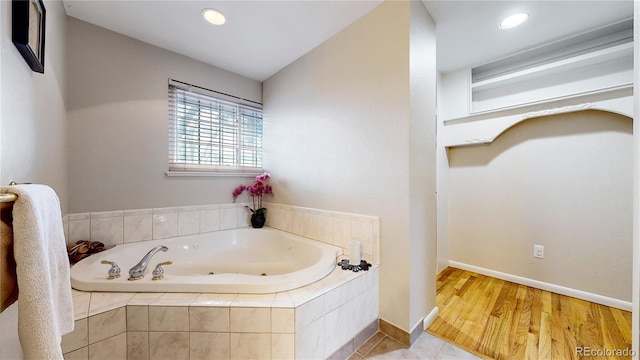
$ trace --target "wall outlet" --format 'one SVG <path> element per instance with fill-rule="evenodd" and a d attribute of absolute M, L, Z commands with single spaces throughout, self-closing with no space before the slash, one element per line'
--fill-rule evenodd
<path fill-rule="evenodd" d="M 540 245 L 534 245 L 534 251 L 533 256 L 536 258 L 544 258 L 544 246 Z"/>

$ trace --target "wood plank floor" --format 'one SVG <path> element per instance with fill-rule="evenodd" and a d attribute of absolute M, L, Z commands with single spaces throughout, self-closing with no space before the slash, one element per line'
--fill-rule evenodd
<path fill-rule="evenodd" d="M 437 279 L 437 304 L 441 312 L 426 332 L 455 344 L 480 356 L 492 359 L 581 359 L 629 359 L 629 356 L 616 356 L 616 350 L 631 350 L 631 313 L 617 309 L 501 280 L 454 268 L 446 268 Z M 581 356 L 603 354 L 612 356 Z"/>

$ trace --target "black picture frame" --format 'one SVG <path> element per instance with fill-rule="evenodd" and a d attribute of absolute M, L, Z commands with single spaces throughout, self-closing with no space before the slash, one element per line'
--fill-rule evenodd
<path fill-rule="evenodd" d="M 46 15 L 46 10 L 42 0 L 12 0 L 12 41 L 33 71 L 44 74 Z"/>

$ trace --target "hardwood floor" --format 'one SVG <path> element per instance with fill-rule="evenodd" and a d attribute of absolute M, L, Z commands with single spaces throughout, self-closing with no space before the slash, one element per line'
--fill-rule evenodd
<path fill-rule="evenodd" d="M 446 268 L 437 279 L 437 304 L 440 310 L 439 316 L 428 329 L 428 333 L 444 339 L 485 358 L 500 359 L 576 359 L 586 358 L 601 359 L 630 359 L 624 354 L 616 351 L 631 351 L 631 313 L 621 310 L 501 280 L 454 268 Z M 586 355 L 607 355 L 603 356 L 590 356 Z"/>

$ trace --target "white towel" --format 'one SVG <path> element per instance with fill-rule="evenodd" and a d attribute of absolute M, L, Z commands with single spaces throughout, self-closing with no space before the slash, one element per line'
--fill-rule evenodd
<path fill-rule="evenodd" d="M 70 279 L 70 269 L 67 254 L 59 200 L 54 190 L 45 185 L 17 185 L 3 188 L 3 192 L 10 192 L 19 196 L 13 207 L 14 253 L 19 292 L 18 305 L 18 332 L 25 359 L 62 359 L 61 340 L 63 335 L 72 331 L 74 326 L 74 317 Z"/>

